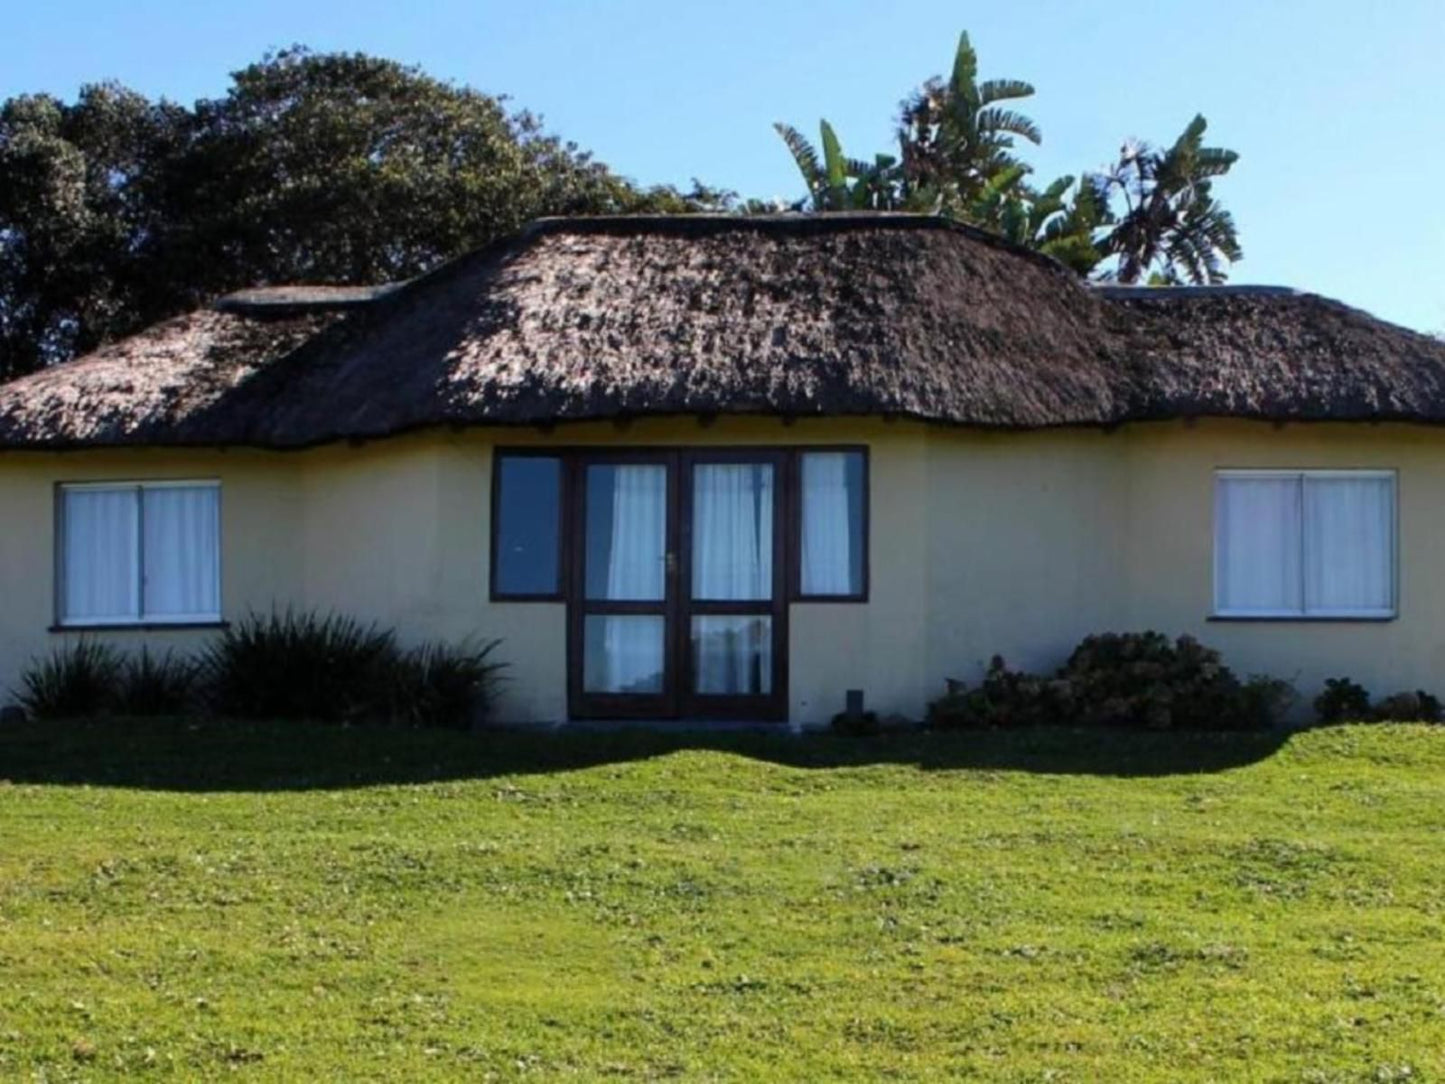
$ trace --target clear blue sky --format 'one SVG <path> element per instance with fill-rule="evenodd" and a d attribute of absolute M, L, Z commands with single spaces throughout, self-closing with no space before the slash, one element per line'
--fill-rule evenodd
<path fill-rule="evenodd" d="M 703 180 L 750 195 L 796 197 L 799 187 L 790 160 L 769 125 L 782 118 L 812 133 L 823 115 L 835 124 L 850 155 L 888 149 L 895 103 L 917 82 L 948 67 L 958 30 L 968 29 L 980 54 L 982 75 L 1027 78 L 1039 91 L 1027 108 L 1044 130 L 1045 144 L 1035 158 L 1041 176 L 1094 168 L 1106 163 L 1124 137 L 1171 140 L 1197 110 L 1209 117 L 1211 138 L 1240 152 L 1241 160 L 1217 192 L 1236 215 L 1246 255 L 1233 281 L 1281 283 L 1326 293 L 1412 327 L 1445 330 L 1445 197 L 1445 0 L 1257 0 L 989 3 L 736 0 L 732 3 L 425 0 L 255 0 L 221 5 L 187 0 L 57 0 L 13 5 L 0 40 L 0 97 L 38 89 L 71 97 L 82 83 L 111 77 L 142 91 L 187 102 L 224 91 L 228 73 L 275 47 L 301 42 L 320 49 L 360 50 L 419 64 L 434 75 L 509 96 L 628 176 L 645 183 Z"/>

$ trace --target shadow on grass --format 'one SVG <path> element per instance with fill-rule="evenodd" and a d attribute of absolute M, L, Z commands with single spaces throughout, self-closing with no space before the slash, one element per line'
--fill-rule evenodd
<path fill-rule="evenodd" d="M 0 729 L 0 779 L 15 783 L 84 784 L 181 791 L 285 791 L 475 779 L 556 772 L 644 760 L 686 750 L 714 750 L 801 769 L 860 768 L 877 765 L 911 765 L 927 771 L 996 770 L 1131 777 L 1216 772 L 1266 759 L 1284 745 L 1289 733 L 1154 733 L 1042 729 L 1018 732 L 902 733 L 851 739 L 826 733 L 795 736 L 787 733 L 633 729 L 559 732 L 500 729 L 473 734 L 272 723 L 109 721 L 89 723 L 11 725 Z"/>

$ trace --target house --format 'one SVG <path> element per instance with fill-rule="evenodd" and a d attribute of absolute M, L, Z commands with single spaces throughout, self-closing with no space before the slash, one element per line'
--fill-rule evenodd
<path fill-rule="evenodd" d="M 1051 261 L 979 232 L 922 216 L 551 219 L 394 289 L 291 288 L 251 290 L 0 389 L 0 687 L 12 686 L 27 659 L 77 635 L 183 649 L 245 612 L 280 607 L 342 611 L 396 627 L 403 638 L 499 636 L 512 671 L 502 716 L 523 722 L 585 717 L 828 719 L 857 688 L 875 709 L 918 715 L 948 677 L 973 678 L 993 653 L 1028 668 L 1054 667 L 1086 633 L 1147 628 L 1194 635 L 1221 649 L 1237 670 L 1295 678 L 1305 692 L 1342 673 L 1378 691 L 1443 685 L 1445 633 L 1445 345 L 1319 297 L 1274 288 L 1132 289 L 1091 287 Z"/>

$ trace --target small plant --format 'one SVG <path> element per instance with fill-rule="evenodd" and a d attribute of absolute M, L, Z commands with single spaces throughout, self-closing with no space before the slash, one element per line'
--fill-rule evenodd
<path fill-rule="evenodd" d="M 1293 682 L 1264 675 L 1252 675 L 1239 686 L 1237 697 L 1238 703 L 1237 711 L 1241 729 L 1268 729 L 1282 724 L 1299 696 Z"/>
<path fill-rule="evenodd" d="M 1324 690 L 1314 699 L 1314 707 L 1319 723 L 1327 725 L 1343 722 L 1364 721 L 1370 718 L 1372 713 L 1370 695 L 1364 687 L 1346 677 L 1326 679 Z"/>
<path fill-rule="evenodd" d="M 385 717 L 395 725 L 465 730 L 491 713 L 505 664 L 489 659 L 500 641 L 492 640 L 480 643 L 465 641 L 459 644 L 425 643 L 398 656 L 391 664 L 381 691 L 385 704 Z"/>
<path fill-rule="evenodd" d="M 958 681 L 949 681 L 946 695 L 928 706 L 928 726 L 938 729 L 1005 728 L 1046 725 L 1060 725 L 1070 723 L 1074 710 L 1073 692 L 1068 680 L 1052 679 L 1009 669 L 1001 656 L 994 656 L 981 684 L 973 689 Z"/>
<path fill-rule="evenodd" d="M 872 736 L 881 733 L 882 724 L 877 712 L 869 710 L 858 714 L 839 712 L 832 717 L 830 724 L 833 731 L 840 735 L 856 737 Z"/>
<path fill-rule="evenodd" d="M 170 652 L 154 657 L 144 645 L 140 653 L 126 658 L 119 669 L 114 709 L 118 715 L 138 718 L 176 716 L 186 713 L 192 706 L 198 666 L 193 660 L 175 656 Z"/>
<path fill-rule="evenodd" d="M 382 683 L 398 657 L 393 633 L 339 614 L 294 613 L 290 608 L 283 613 L 253 614 L 228 629 L 204 651 L 201 662 L 202 680 L 208 706 L 218 715 L 239 718 L 351 722 L 378 717 L 377 703 Z"/>
<path fill-rule="evenodd" d="M 82 638 L 75 642 L 56 648 L 46 657 L 33 661 L 20 677 L 22 686 L 17 695 L 18 702 L 30 718 L 42 721 L 91 717 L 108 713 L 115 704 L 118 683 L 122 669 L 121 657 L 111 646 Z"/>
<path fill-rule="evenodd" d="M 1442 721 L 1442 706 L 1440 700 L 1424 690 L 1399 692 L 1383 699 L 1374 708 L 1369 717 L 1382 722 L 1415 722 L 1438 723 Z"/>

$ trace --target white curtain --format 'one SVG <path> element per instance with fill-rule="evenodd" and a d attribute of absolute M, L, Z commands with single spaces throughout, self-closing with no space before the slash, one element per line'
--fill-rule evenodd
<path fill-rule="evenodd" d="M 584 684 L 587 692 L 650 694 L 662 692 L 664 656 L 664 617 L 657 615 L 592 615 L 586 617 Z"/>
<path fill-rule="evenodd" d="M 611 534 L 607 567 L 607 600 L 660 601 L 666 597 L 665 562 L 667 510 L 667 469 L 659 465 L 622 465 L 609 468 L 612 478 Z M 617 692 L 660 692 L 664 663 L 663 618 L 637 615 L 603 617 L 602 649 L 605 661 L 598 691 Z M 595 480 L 603 471 L 594 469 Z"/>
<path fill-rule="evenodd" d="M 1308 476 L 1304 481 L 1304 575 L 1306 607 L 1312 612 L 1389 612 L 1393 605 L 1394 487 L 1390 476 Z"/>
<path fill-rule="evenodd" d="M 732 615 L 694 616 L 692 631 L 696 692 L 707 695 L 734 694 L 757 695 L 770 693 L 772 677 L 772 650 L 771 619 L 764 616 Z"/>
<path fill-rule="evenodd" d="M 767 464 L 698 464 L 693 473 L 693 598 L 708 600 L 769 600 L 773 594 L 773 531 L 774 485 L 773 468 Z"/>
<path fill-rule="evenodd" d="M 219 489 L 214 486 L 163 486 L 143 490 L 144 579 L 143 610 L 146 619 L 199 620 L 220 617 L 220 560 Z"/>
<path fill-rule="evenodd" d="M 1301 557 L 1302 522 L 1299 477 L 1219 477 L 1216 484 L 1216 610 L 1225 613 L 1277 613 L 1299 611 L 1303 607 Z"/>
<path fill-rule="evenodd" d="M 108 489 L 73 488 L 63 490 L 63 578 L 61 608 L 65 620 L 81 622 L 135 621 L 140 615 L 140 591 L 138 538 L 138 499 L 135 487 Z"/>
<path fill-rule="evenodd" d="M 849 453 L 819 453 L 805 453 L 801 460 L 802 511 L 801 554 L 801 588 L 804 595 L 845 595 L 854 593 L 858 586 L 853 581 L 853 545 L 847 471 Z"/>

